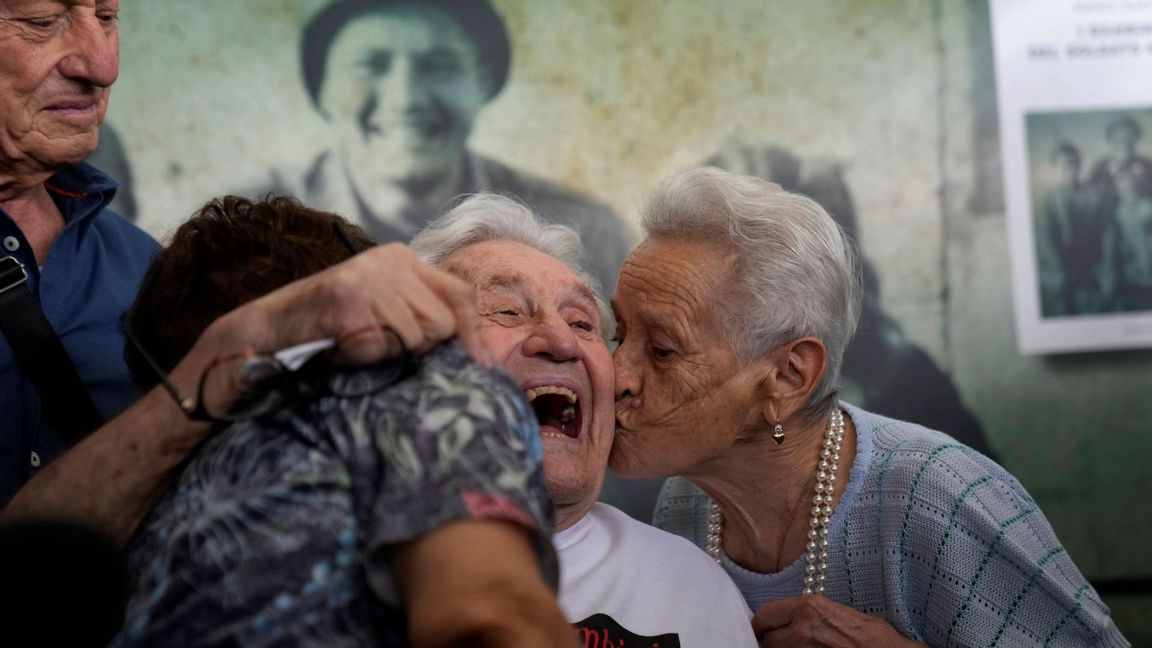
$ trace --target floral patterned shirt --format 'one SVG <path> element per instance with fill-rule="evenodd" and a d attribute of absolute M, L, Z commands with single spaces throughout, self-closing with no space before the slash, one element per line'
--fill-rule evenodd
<path fill-rule="evenodd" d="M 291 405 L 267 416 L 228 427 L 198 450 L 129 547 L 137 582 L 125 625 L 113 646 L 406 646 L 403 609 L 394 589 L 388 563 L 389 546 L 417 538 L 449 521 L 480 518 L 512 520 L 533 530 L 544 576 L 555 587 L 558 574 L 552 544 L 553 512 L 543 479 L 537 423 L 517 384 L 506 374 L 478 367 L 455 341 L 439 347 L 409 366 L 394 362 L 356 371 L 323 366 L 291 384 Z"/>

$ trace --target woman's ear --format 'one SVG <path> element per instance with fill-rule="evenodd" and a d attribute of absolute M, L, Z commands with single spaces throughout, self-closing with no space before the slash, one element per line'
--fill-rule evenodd
<path fill-rule="evenodd" d="M 826 370 L 827 362 L 827 351 L 822 342 L 815 337 L 804 337 L 789 342 L 770 353 L 767 357 L 761 382 L 764 391 L 762 411 L 766 421 L 771 425 L 789 420 L 795 412 L 799 410 L 817 387 Z"/>
<path fill-rule="evenodd" d="M 781 421 L 779 417 L 779 410 L 777 400 L 770 395 L 762 399 L 762 415 L 767 425 L 771 428 Z M 771 388 L 765 391 L 771 394 Z"/>
<path fill-rule="evenodd" d="M 759 360 L 755 368 L 758 373 L 758 395 L 761 405 L 761 414 L 767 426 L 771 428 L 782 421 L 781 414 L 781 394 L 788 389 L 782 384 L 781 375 L 787 371 L 787 354 L 781 349 L 776 349 Z"/>

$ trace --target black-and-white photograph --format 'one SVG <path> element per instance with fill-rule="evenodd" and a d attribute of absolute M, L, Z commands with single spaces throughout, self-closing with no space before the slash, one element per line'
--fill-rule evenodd
<path fill-rule="evenodd" d="M 1150 249 L 1148 234 L 1152 169 L 1152 90 L 1137 81 L 1152 72 L 1152 52 L 1141 39 L 1152 20 L 1152 6 L 1145 3 L 1086 3 L 1069 0 L 991 0 L 992 25 L 1004 192 L 1017 351 L 1026 356 L 1142 349 L 1152 346 L 1152 317 Z"/>
<path fill-rule="evenodd" d="M 1031 114 L 1027 119 L 1033 203 L 1033 235 L 1041 313 L 1045 319 L 1152 310 L 1152 161 L 1145 132 L 1152 123 L 1152 111 L 1111 110 Z"/>
<path fill-rule="evenodd" d="M 298 196 L 308 204 L 324 205 L 358 223 L 378 242 L 406 241 L 466 195 L 481 191 L 516 197 L 552 221 L 577 227 L 587 244 L 590 265 L 603 286 L 614 287 L 616 274 L 633 241 L 630 229 L 612 209 L 593 198 L 471 150 L 468 144 L 476 120 L 505 86 L 515 58 L 503 18 L 487 0 L 471 0 L 460 2 L 412 3 L 335 2 L 320 9 L 302 27 L 300 37 L 301 83 L 316 113 L 326 124 L 328 147 L 301 166 L 279 165 L 270 169 L 267 181 L 238 191 L 253 198 L 269 193 Z"/>

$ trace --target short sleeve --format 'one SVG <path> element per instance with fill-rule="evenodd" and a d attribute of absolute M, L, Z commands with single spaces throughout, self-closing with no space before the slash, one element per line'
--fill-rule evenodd
<path fill-rule="evenodd" d="M 335 399 L 334 408 L 327 416 L 339 452 L 348 468 L 348 477 L 365 546 L 369 582 L 385 600 L 394 596 L 387 561 L 388 546 L 414 540 L 447 523 L 463 520 L 502 520 L 522 526 L 532 535 L 545 579 L 555 588 L 558 578 L 557 560 L 551 542 L 553 511 L 543 478 L 540 443 L 535 418 L 516 383 L 506 373 L 485 369 L 474 362 L 456 342 L 440 346 L 419 360 L 414 372 L 385 389 L 357 397 Z M 354 374 L 334 384 L 335 391 L 364 391 Z"/>

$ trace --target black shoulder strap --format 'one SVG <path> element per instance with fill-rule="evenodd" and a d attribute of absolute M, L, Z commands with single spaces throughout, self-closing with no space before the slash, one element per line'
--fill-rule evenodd
<path fill-rule="evenodd" d="M 73 444 L 101 425 L 102 421 L 75 367 L 43 311 L 37 298 L 28 288 L 26 271 L 22 263 L 13 256 L 0 257 L 0 330 L 8 340 L 16 360 L 40 394 L 42 415 L 49 412 L 59 422 L 61 435 L 68 444 Z"/>

